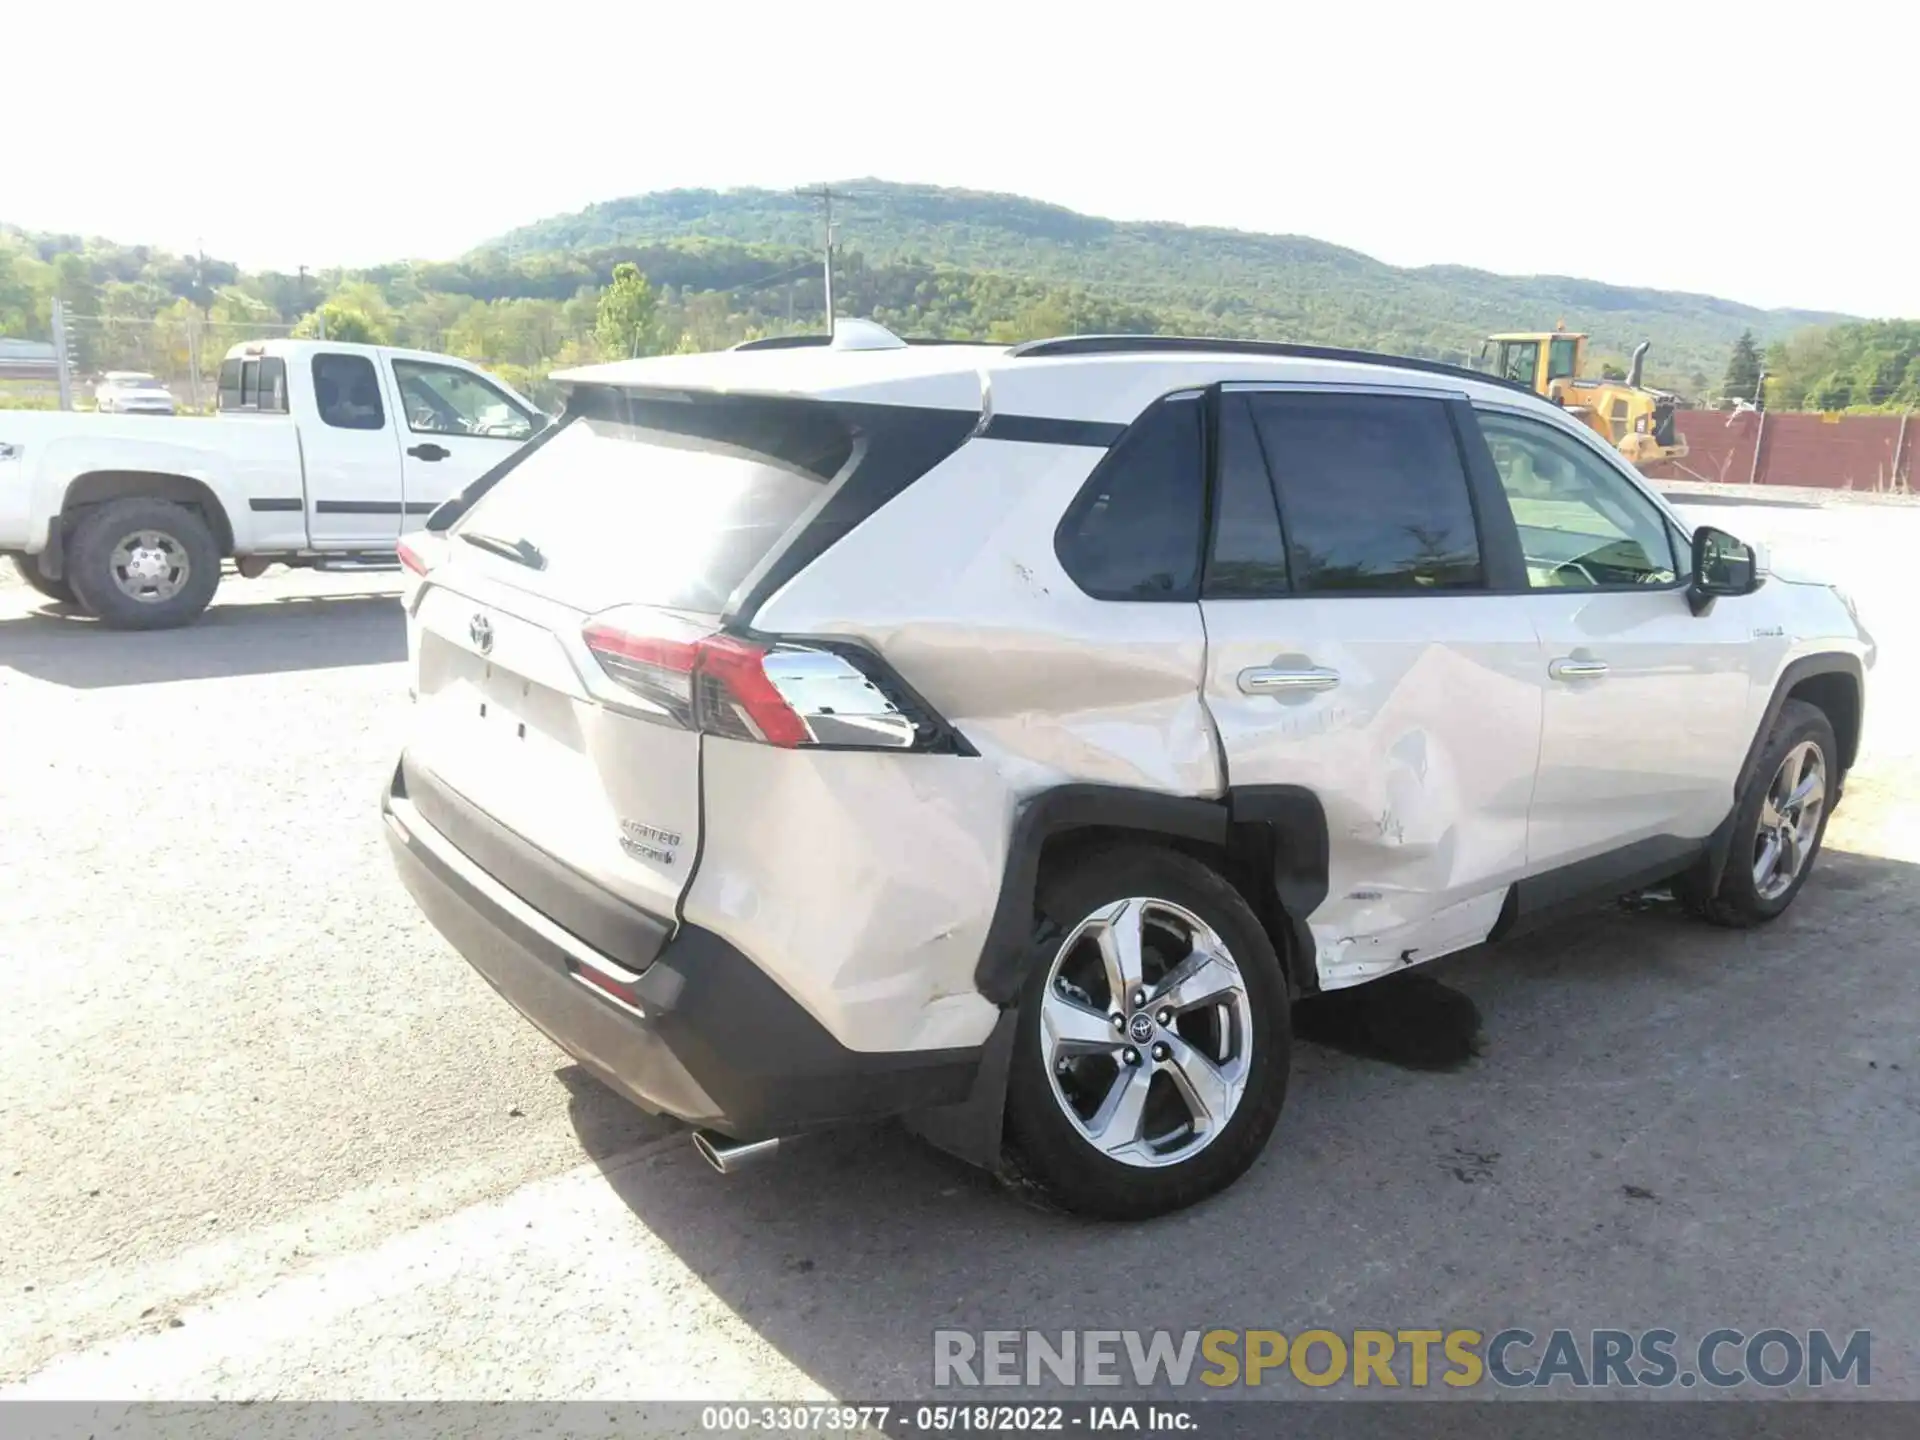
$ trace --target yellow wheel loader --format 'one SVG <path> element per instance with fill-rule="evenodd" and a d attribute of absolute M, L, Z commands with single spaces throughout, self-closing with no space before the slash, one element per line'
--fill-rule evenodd
<path fill-rule="evenodd" d="M 1641 378 L 1648 341 L 1636 346 L 1625 381 L 1584 378 L 1588 335 L 1557 330 L 1550 332 L 1520 332 L 1491 335 L 1481 350 L 1482 365 L 1504 378 L 1522 383 L 1559 405 L 1611 442 L 1637 467 L 1685 457 L 1689 449 L 1674 427 L 1675 395 L 1643 386 Z"/>

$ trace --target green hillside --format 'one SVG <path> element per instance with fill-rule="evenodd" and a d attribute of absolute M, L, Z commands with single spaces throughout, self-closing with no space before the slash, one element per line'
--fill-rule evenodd
<path fill-rule="evenodd" d="M 1920 394 L 1920 356 L 1912 324 L 1829 325 L 1842 317 L 1799 311 L 1766 311 L 1704 296 L 1628 288 L 1563 277 L 1509 277 L 1453 266 L 1400 269 L 1319 240 L 1159 224 L 1110 222 L 1017 197 L 855 181 L 841 214 L 836 303 L 838 314 L 871 317 L 903 334 L 1009 342 L 1051 335 L 1105 332 L 1217 334 L 1335 344 L 1466 361 L 1489 331 L 1567 326 L 1594 334 L 1593 364 L 1620 363 L 1642 338 L 1653 342 L 1648 378 L 1700 401 L 1719 392 L 1735 339 L 1749 329 L 1765 349 L 1774 403 L 1840 408 L 1903 406 Z M 220 358 L 232 344 L 290 331 L 440 350 L 479 361 L 544 402 L 558 402 L 551 370 L 624 354 L 720 349 L 749 337 L 825 328 L 816 204 L 781 191 L 672 191 L 611 202 L 530 225 L 456 260 L 414 261 L 289 275 L 101 239 L 0 227 L 0 336 L 46 339 L 55 296 L 64 300 L 71 352 L 83 373 L 130 368 L 157 373 L 187 401 L 206 404 Z M 12 393 L 0 384 L 0 404 L 53 404 L 50 392 Z M 639 272 L 621 289 L 614 271 L 627 264 Z"/>
<path fill-rule="evenodd" d="M 1559 321 L 1594 334 L 1596 356 L 1625 356 L 1641 338 L 1653 341 L 1648 376 L 1694 394 L 1718 385 L 1732 341 L 1749 328 L 1765 343 L 1805 326 L 1845 319 L 1830 313 L 1759 309 L 1714 297 L 1617 286 L 1562 276 L 1512 277 L 1455 266 L 1399 268 L 1319 240 L 1169 224 L 1109 221 L 1020 197 L 867 180 L 850 182 L 838 229 L 844 253 L 867 273 L 878 310 L 900 299 L 896 275 L 912 277 L 894 318 L 913 325 L 912 292 L 946 272 L 1003 277 L 1078 290 L 1098 304 L 1148 313 L 1159 328 L 1356 345 L 1459 360 L 1477 351 L 1480 336 L 1498 329 L 1550 328 Z M 519 228 L 487 246 L 517 257 L 706 239 L 758 246 L 803 261 L 821 233 L 818 203 L 790 192 L 675 190 L 606 202 Z"/>

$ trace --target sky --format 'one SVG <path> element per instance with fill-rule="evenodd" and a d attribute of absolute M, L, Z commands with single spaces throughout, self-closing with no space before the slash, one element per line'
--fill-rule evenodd
<path fill-rule="evenodd" d="M 253 268 L 317 268 L 458 255 L 516 225 L 606 199 L 673 187 L 793 186 L 857 176 L 1011 192 L 1106 216 L 1311 235 L 1402 265 L 1449 263 L 1713 294 L 1753 304 L 1920 318 L 1920 212 L 1913 170 L 1920 7 L 1896 3 L 1580 5 L 1271 0 L 1261 5 L 949 0 L 601 4 L 342 0 L 220 8 L 90 0 L 82 30 L 68 7 L 0 0 L 8 136 L 0 144 L 0 222 L 205 252 Z M 67 117 L 57 129 L 22 124 L 34 115 Z"/>

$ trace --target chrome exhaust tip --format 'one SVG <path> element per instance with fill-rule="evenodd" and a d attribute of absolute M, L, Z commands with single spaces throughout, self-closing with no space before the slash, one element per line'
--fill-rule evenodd
<path fill-rule="evenodd" d="M 720 1175 L 731 1175 L 754 1162 L 773 1156 L 780 1142 L 778 1138 L 749 1142 L 740 1142 L 712 1131 L 701 1129 L 692 1134 L 692 1143 L 697 1153 Z"/>

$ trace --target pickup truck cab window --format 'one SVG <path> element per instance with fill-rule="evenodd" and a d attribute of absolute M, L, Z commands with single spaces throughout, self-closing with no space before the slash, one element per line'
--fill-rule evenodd
<path fill-rule="evenodd" d="M 335 428 L 361 430 L 384 429 L 385 419 L 378 380 L 372 361 L 367 356 L 336 353 L 323 353 L 313 356 L 312 369 L 317 409 L 322 422 Z"/>
<path fill-rule="evenodd" d="M 413 432 L 423 434 L 476 436 L 517 441 L 528 439 L 535 427 L 532 417 L 504 393 L 473 373 L 456 367 L 397 358 L 391 363 L 408 425 Z"/>
<path fill-rule="evenodd" d="M 223 362 L 219 377 L 218 408 L 222 412 L 247 411 L 283 414 L 289 411 L 286 378 L 285 361 L 279 357 L 270 356 L 257 359 L 229 358 Z"/>

